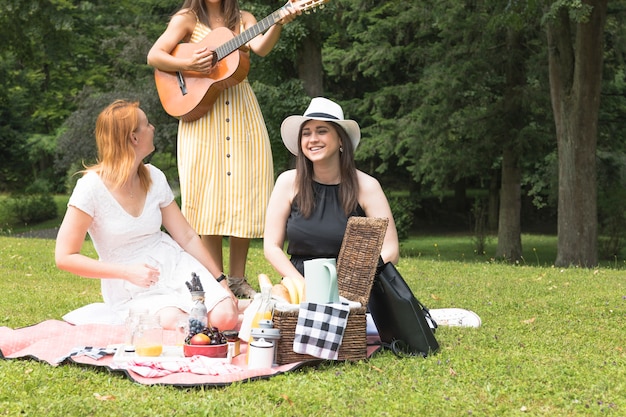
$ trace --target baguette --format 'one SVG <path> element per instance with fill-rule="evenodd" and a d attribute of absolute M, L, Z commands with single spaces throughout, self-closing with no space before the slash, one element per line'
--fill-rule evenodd
<path fill-rule="evenodd" d="M 259 286 L 261 289 L 265 286 L 273 287 L 272 286 L 273 284 L 272 283 L 268 276 L 265 274 L 259 274 L 258 277 Z"/>

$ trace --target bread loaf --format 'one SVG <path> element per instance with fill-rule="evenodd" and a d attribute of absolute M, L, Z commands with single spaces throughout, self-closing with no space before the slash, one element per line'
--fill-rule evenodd
<path fill-rule="evenodd" d="M 273 297 L 281 299 L 288 303 L 291 303 L 291 299 L 289 293 L 287 289 L 283 284 L 280 283 L 273 286 L 272 289 L 271 293 Z"/>

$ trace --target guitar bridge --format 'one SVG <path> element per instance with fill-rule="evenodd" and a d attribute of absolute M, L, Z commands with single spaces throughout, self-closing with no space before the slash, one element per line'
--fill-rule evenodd
<path fill-rule="evenodd" d="M 181 72 L 177 70 L 176 75 L 179 87 L 183 96 L 187 94 L 187 90 L 186 86 L 185 81 Z"/>

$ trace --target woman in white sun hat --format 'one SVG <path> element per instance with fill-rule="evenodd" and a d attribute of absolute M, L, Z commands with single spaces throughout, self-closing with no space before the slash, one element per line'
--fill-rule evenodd
<path fill-rule="evenodd" d="M 336 258 L 339 253 L 348 218 L 354 216 L 389 218 L 389 222 L 381 252 L 382 261 L 396 264 L 399 259 L 399 246 L 396 228 L 387 199 L 378 181 L 355 167 L 354 152 L 360 141 L 360 127 L 354 120 L 345 120 L 342 108 L 334 102 L 325 98 L 313 98 L 303 116 L 289 116 L 282 122 L 281 135 L 286 148 L 296 156 L 296 168 L 283 173 L 278 177 L 267 208 L 264 239 L 264 255 L 281 276 L 298 277 L 303 278 L 303 261 L 315 258 Z M 471 311 L 458 308 L 430 309 L 431 315 L 438 324 L 449 326 L 479 327 L 481 323 L 480 317 Z M 288 258 L 283 249 L 285 240 L 289 241 L 287 250 Z M 371 325 L 368 317 L 368 332 Z"/>
<path fill-rule="evenodd" d="M 303 116 L 289 116 L 282 122 L 281 135 L 286 148 L 296 156 L 296 168 L 282 173 L 277 179 L 268 204 L 264 236 L 264 252 L 267 259 L 281 276 L 303 277 L 303 262 L 308 259 L 329 257 L 336 258 L 339 253 L 348 218 L 354 216 L 389 218 L 389 222 L 381 253 L 382 259 L 386 262 L 398 263 L 399 247 L 397 233 L 391 210 L 385 195 L 378 181 L 369 175 L 355 168 L 354 152 L 360 140 L 360 127 L 354 120 L 345 120 L 342 108 L 336 103 L 324 97 L 313 98 Z M 288 258 L 283 249 L 285 240 L 289 241 L 287 250 Z"/>

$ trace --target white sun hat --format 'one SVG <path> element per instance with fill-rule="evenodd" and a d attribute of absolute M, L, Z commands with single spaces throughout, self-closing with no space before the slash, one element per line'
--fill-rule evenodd
<path fill-rule="evenodd" d="M 299 138 L 300 127 L 305 122 L 309 120 L 316 120 L 332 122 L 336 123 L 344 129 L 352 142 L 353 149 L 357 148 L 361 135 L 359 126 L 357 122 L 353 120 L 345 120 L 343 111 L 340 105 L 328 99 L 321 97 L 317 97 L 312 99 L 310 104 L 302 116 L 296 115 L 290 116 L 285 119 L 281 126 L 281 136 L 284 143 L 287 148 L 292 154 L 297 155 L 300 149 Z"/>

